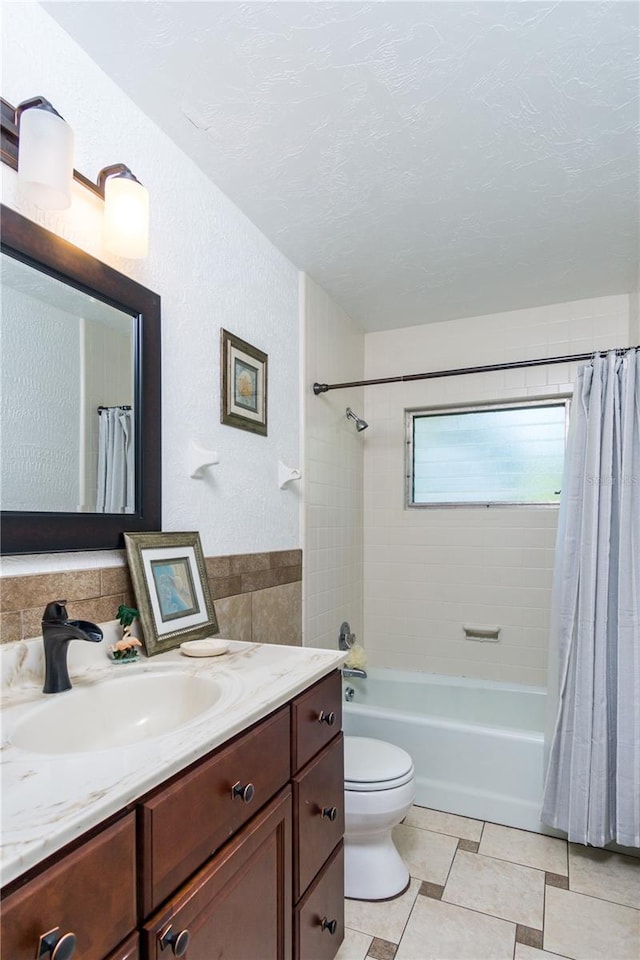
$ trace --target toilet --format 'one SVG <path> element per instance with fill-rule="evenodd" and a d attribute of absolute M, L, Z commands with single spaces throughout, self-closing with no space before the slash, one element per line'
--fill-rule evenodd
<path fill-rule="evenodd" d="M 409 884 L 409 872 L 393 842 L 392 830 L 409 812 L 415 797 L 414 765 L 411 757 L 405 750 L 386 742 L 364 737 L 344 736 L 345 770 L 345 897 L 369 901 L 390 899 L 403 893 Z"/>

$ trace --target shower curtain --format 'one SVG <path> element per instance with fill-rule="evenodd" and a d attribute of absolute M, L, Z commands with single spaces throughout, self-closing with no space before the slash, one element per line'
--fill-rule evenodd
<path fill-rule="evenodd" d="M 596 355 L 591 363 L 580 369 L 574 390 L 559 520 L 551 616 L 551 652 L 550 697 L 555 699 L 555 721 L 549 756 L 541 820 L 568 833 L 569 840 L 601 847 L 611 841 L 634 847 L 640 846 L 640 354 L 639 349 Z"/>
<path fill-rule="evenodd" d="M 113 513 L 132 513 L 134 509 L 135 489 L 133 411 L 124 407 L 114 407 L 104 407 L 99 410 L 99 429 L 97 495 L 96 512 Z"/>

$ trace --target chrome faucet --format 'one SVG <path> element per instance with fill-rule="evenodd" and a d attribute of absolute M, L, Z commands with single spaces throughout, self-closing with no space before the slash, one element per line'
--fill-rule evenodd
<path fill-rule="evenodd" d="M 342 667 L 342 674 L 344 679 L 351 678 L 360 678 L 365 679 L 367 678 L 367 674 L 365 670 L 360 668 L 350 667 Z"/>
<path fill-rule="evenodd" d="M 50 602 L 45 609 L 42 621 L 42 633 L 44 646 L 45 668 L 44 694 L 56 693 L 71 689 L 67 663 L 67 648 L 71 640 L 78 639 L 93 642 L 100 642 L 103 637 L 102 630 L 93 622 L 69 619 L 65 605 L 65 600 Z"/>

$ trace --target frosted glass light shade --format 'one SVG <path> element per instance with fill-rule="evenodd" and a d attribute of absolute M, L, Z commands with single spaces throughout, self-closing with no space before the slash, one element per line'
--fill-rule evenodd
<path fill-rule="evenodd" d="M 20 118 L 19 131 L 18 173 L 20 188 L 24 197 L 42 208 L 60 210 L 70 206 L 73 174 L 73 132 L 70 126 L 57 114 L 41 107 L 32 107 L 23 111 Z"/>
<path fill-rule="evenodd" d="M 119 256 L 130 259 L 140 259 L 147 256 L 148 246 L 149 194 L 145 187 L 136 180 L 125 176 L 114 176 L 108 178 L 105 183 L 104 240 L 106 248 L 111 252 Z"/>

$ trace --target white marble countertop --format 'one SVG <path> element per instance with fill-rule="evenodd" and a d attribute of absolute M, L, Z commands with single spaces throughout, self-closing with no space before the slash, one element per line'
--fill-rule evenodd
<path fill-rule="evenodd" d="M 215 707 L 170 734 L 117 748 L 78 753 L 38 754 L 19 749 L 11 743 L 12 727 L 29 711 L 58 697 L 73 697 L 74 690 L 47 696 L 42 694 L 43 665 L 41 640 L 5 645 L 2 655 L 2 743 L 0 749 L 0 767 L 2 798 L 0 862 L 0 883 L 4 885 L 211 750 L 265 716 L 341 664 L 347 654 L 329 650 L 230 641 L 230 652 L 219 657 L 188 658 L 176 650 L 127 665 L 115 665 L 106 658 L 106 647 L 111 641 L 106 630 L 102 644 L 72 643 L 69 648 L 69 669 L 73 687 L 82 688 L 138 672 L 185 672 L 219 679 L 225 690 L 225 707 L 217 712 Z"/>

